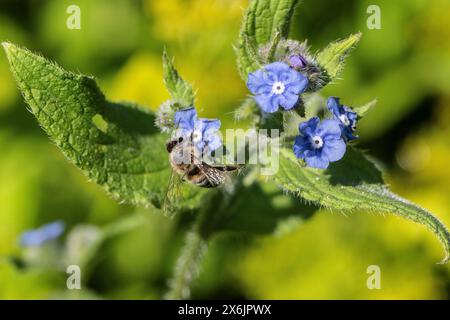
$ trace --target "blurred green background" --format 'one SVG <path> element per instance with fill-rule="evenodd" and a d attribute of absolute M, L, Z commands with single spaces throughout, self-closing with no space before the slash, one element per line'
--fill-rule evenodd
<path fill-rule="evenodd" d="M 116 203 L 71 165 L 48 139 L 26 107 L 9 71 L 5 55 L 0 53 L 0 299 L 90 298 L 159 299 L 165 290 L 190 217 L 165 218 L 149 209 L 134 208 Z M 341 81 L 324 89 L 326 94 L 340 96 L 347 105 L 361 105 L 377 97 L 378 105 L 361 121 L 359 146 L 369 151 L 385 167 L 387 180 L 395 192 L 429 209 L 450 226 L 450 49 L 450 2 L 446 0 L 355 1 L 305 0 L 300 7 L 292 28 L 292 38 L 307 38 L 315 51 L 329 42 L 357 31 L 363 31 L 362 41 L 348 61 Z M 222 118 L 224 128 L 235 126 L 231 112 L 248 93 L 237 72 L 232 45 L 236 38 L 247 0 L 48 0 L 0 0 L 0 39 L 23 45 L 61 64 L 64 68 L 96 76 L 109 99 L 135 101 L 155 110 L 168 96 L 162 81 L 161 53 L 165 46 L 182 74 L 198 88 L 197 106 L 202 116 Z M 448 299 L 450 295 L 450 267 L 436 264 L 442 254 L 440 245 L 431 232 L 422 227 L 395 217 L 354 213 L 346 216 L 335 212 L 318 211 L 306 223 L 298 223 L 283 232 L 255 236 L 239 233 L 224 233 L 214 239 L 205 258 L 202 274 L 193 287 L 193 298 L 314 299 Z M 64 220 L 69 228 L 57 247 L 46 249 L 63 252 L 64 259 L 43 253 L 40 260 L 18 246 L 18 237 L 23 231 L 59 219 Z M 82 272 L 83 290 L 67 290 L 65 265 L 82 263 L 80 253 L 90 236 L 104 239 Z M 271 196 L 266 215 L 275 214 L 293 202 L 269 186 L 265 192 Z M 367 8 L 372 3 L 381 7 L 382 30 L 367 30 Z M 70 30 L 66 27 L 67 7 L 73 3 L 81 7 L 81 30 Z M 381 290 L 368 290 L 366 268 L 373 263 L 381 268 Z M 238 214 L 247 215 L 243 208 Z"/>

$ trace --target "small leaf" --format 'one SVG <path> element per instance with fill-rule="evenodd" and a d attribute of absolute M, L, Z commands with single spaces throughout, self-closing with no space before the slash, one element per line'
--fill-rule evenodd
<path fill-rule="evenodd" d="M 69 72 L 41 57 L 9 43 L 3 43 L 12 71 L 27 103 L 41 126 L 69 160 L 77 166 L 91 179 L 103 187 L 116 199 L 133 204 L 161 206 L 166 192 L 171 169 L 169 165 L 165 148 L 166 137 L 160 133 L 154 125 L 155 118 L 152 112 L 129 103 L 113 103 L 106 100 L 93 78 Z M 183 191 L 185 198 L 184 203 L 187 209 L 197 205 L 200 195 L 199 188 L 189 187 L 186 183 Z"/>
<path fill-rule="evenodd" d="M 256 70 L 260 68 L 263 63 L 262 59 L 259 55 L 258 49 L 259 48 L 255 47 L 254 42 L 250 40 L 246 35 L 244 39 L 244 40 L 246 52 L 247 52 L 249 60 L 249 68 L 252 70 Z"/>
<path fill-rule="evenodd" d="M 242 78 L 245 82 L 249 73 L 255 71 L 254 57 L 248 49 L 249 47 L 257 48 L 268 43 L 273 39 L 280 37 L 287 37 L 289 32 L 290 25 L 294 10 L 299 1 L 297 0 L 252 0 L 244 18 L 236 48 L 235 47 L 238 58 L 238 67 Z M 245 44 L 248 40 L 249 44 Z"/>
<path fill-rule="evenodd" d="M 333 81 L 339 76 L 343 69 L 346 58 L 356 46 L 360 40 L 362 35 L 359 31 L 359 33 L 351 35 L 348 38 L 331 43 L 328 46 L 318 53 L 316 58 L 319 64 L 326 72 L 329 78 L 329 82 Z"/>
<path fill-rule="evenodd" d="M 274 61 L 275 55 L 279 44 L 281 40 L 281 33 L 278 29 L 270 42 L 270 47 L 269 45 L 267 56 L 266 63 L 270 63 Z"/>
<path fill-rule="evenodd" d="M 192 86 L 187 82 L 183 80 L 175 68 L 172 59 L 170 59 L 166 51 L 164 49 L 163 56 L 163 76 L 165 85 L 169 92 L 173 100 L 179 103 L 181 108 L 189 107 L 194 105 L 194 101 L 195 97 Z"/>
<path fill-rule="evenodd" d="M 363 210 L 373 212 L 391 213 L 424 225 L 434 232 L 442 244 L 445 250 L 445 256 L 442 263 L 448 262 L 450 249 L 450 235 L 445 226 L 434 216 L 429 212 L 389 191 L 383 182 L 380 171 L 361 152 L 349 147 L 343 160 L 331 164 L 327 170 L 314 169 L 301 166 L 290 149 L 285 148 L 280 151 L 280 168 L 274 179 L 283 189 L 310 201 L 331 209 L 347 211 Z"/>
<path fill-rule="evenodd" d="M 357 113 L 359 117 L 363 117 L 365 114 L 367 112 L 374 107 L 377 103 L 377 99 L 375 99 L 371 101 L 362 106 L 356 107 L 354 109 L 356 113 Z"/>

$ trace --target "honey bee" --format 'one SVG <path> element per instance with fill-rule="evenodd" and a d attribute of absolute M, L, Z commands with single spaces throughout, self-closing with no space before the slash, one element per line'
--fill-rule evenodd
<path fill-rule="evenodd" d="M 171 175 L 169 179 L 167 190 L 163 205 L 163 211 L 167 214 L 171 215 L 182 200 L 182 193 L 180 187 L 183 180 L 193 185 L 204 188 L 215 188 L 225 183 L 228 177 L 228 173 L 238 170 L 243 166 L 237 165 L 211 165 L 199 160 L 196 154 L 196 150 L 189 138 L 179 137 L 169 141 L 165 146 L 169 155 L 169 162 L 172 168 Z"/>
<path fill-rule="evenodd" d="M 174 171 L 184 180 L 196 186 L 204 188 L 214 188 L 223 184 L 226 180 L 227 176 L 227 172 L 234 172 L 242 167 L 238 165 L 212 165 L 208 164 L 203 161 L 198 159 L 195 148 L 190 140 L 182 137 L 179 137 L 170 141 L 166 144 L 166 148 L 169 155 L 169 161 Z"/>

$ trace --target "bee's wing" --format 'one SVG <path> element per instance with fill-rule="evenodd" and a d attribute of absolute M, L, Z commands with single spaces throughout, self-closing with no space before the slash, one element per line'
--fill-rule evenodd
<path fill-rule="evenodd" d="M 198 168 L 205 176 L 212 186 L 217 186 L 222 184 L 226 179 L 226 175 L 221 171 L 212 166 L 207 164 L 201 160 L 193 153 L 191 155 L 193 159 L 195 164 Z"/>
<path fill-rule="evenodd" d="M 176 209 L 182 196 L 181 186 L 182 182 L 182 178 L 172 168 L 168 183 L 164 200 L 163 206 L 163 210 L 164 214 L 168 215 L 172 215 Z"/>
<path fill-rule="evenodd" d="M 220 185 L 224 183 L 226 179 L 226 174 L 222 171 L 219 170 L 214 167 L 211 166 L 204 163 L 202 163 L 196 166 L 200 167 L 198 168 L 201 170 L 212 186 L 216 186 Z"/>

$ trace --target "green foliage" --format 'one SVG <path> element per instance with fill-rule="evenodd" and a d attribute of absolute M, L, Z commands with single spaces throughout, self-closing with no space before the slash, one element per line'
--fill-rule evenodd
<path fill-rule="evenodd" d="M 325 69 L 330 81 L 335 80 L 340 74 L 344 68 L 345 60 L 358 43 L 362 35 L 361 33 L 360 33 L 350 35 L 348 38 L 342 40 L 330 43 L 330 44 L 317 54 L 317 60 L 322 68 Z"/>
<path fill-rule="evenodd" d="M 257 65 L 254 58 L 255 54 L 255 49 L 270 42 L 273 39 L 280 37 L 285 37 L 288 35 L 291 21 L 295 8 L 299 1 L 297 0 L 252 0 L 244 18 L 237 45 L 236 46 L 236 51 L 238 59 L 238 66 L 240 74 L 243 80 L 247 81 L 248 74 L 256 69 Z"/>
<path fill-rule="evenodd" d="M 161 135 L 154 125 L 154 114 L 131 103 L 113 103 L 106 100 L 93 78 L 68 72 L 51 62 L 26 50 L 9 43 L 3 43 L 13 73 L 26 101 L 42 127 L 70 161 L 80 168 L 91 179 L 103 187 L 115 198 L 121 201 L 147 206 L 151 204 L 159 208 L 163 202 L 171 170 L 167 160 L 165 149 L 165 137 Z M 186 186 L 183 191 L 186 199 L 183 204 L 189 209 L 197 204 L 198 189 Z"/>
<path fill-rule="evenodd" d="M 173 64 L 173 60 L 169 58 L 169 56 L 165 50 L 163 53 L 163 73 L 164 83 L 170 94 L 172 99 L 180 104 L 182 108 L 193 106 L 195 97 L 192 86 L 184 80 L 181 77 L 178 72 L 175 68 Z"/>
<path fill-rule="evenodd" d="M 348 148 L 346 155 L 341 161 L 332 163 L 327 170 L 318 170 L 301 166 L 290 149 L 282 149 L 280 156 L 280 169 L 274 177 L 275 181 L 285 190 L 306 200 L 315 202 L 327 208 L 342 211 L 351 211 L 362 210 L 374 212 L 392 213 L 405 218 L 424 225 L 434 232 L 443 245 L 445 252 L 445 256 L 441 263 L 448 263 L 450 248 L 450 235 L 445 226 L 434 216 L 424 209 L 390 192 L 383 182 L 380 171 L 360 152 L 352 148 Z"/>
<path fill-rule="evenodd" d="M 317 211 L 317 207 L 312 205 L 307 204 L 298 199 L 285 194 L 280 188 L 272 182 L 268 181 L 258 181 L 240 190 L 239 195 L 222 216 L 218 224 L 220 229 L 226 231 L 241 232 L 249 234 L 260 234 L 260 235 L 277 233 L 280 226 L 284 225 L 282 228 L 291 221 L 301 222 L 307 220 Z"/>

